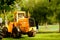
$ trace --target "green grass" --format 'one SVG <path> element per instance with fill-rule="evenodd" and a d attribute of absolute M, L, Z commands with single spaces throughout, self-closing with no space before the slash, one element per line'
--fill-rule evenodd
<path fill-rule="evenodd" d="M 22 35 L 22 38 L 17 39 L 11 38 L 3 38 L 3 40 L 60 40 L 60 33 L 38 33 L 38 35 L 37 33 L 35 37 L 29 37 L 26 35 Z"/>

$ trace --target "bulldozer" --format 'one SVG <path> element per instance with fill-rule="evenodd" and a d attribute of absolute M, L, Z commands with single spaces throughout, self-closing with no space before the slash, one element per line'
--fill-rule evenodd
<path fill-rule="evenodd" d="M 12 22 L 9 21 L 7 25 L 3 27 L 2 31 L 4 36 L 2 37 L 9 37 L 18 38 L 22 36 L 22 34 L 26 34 L 30 37 L 34 37 L 36 33 L 35 27 L 34 29 L 33 26 L 35 26 L 35 23 L 33 18 L 30 18 L 30 16 L 27 16 L 25 11 L 18 11 L 14 12 L 13 18 L 14 16 L 14 21 Z"/>

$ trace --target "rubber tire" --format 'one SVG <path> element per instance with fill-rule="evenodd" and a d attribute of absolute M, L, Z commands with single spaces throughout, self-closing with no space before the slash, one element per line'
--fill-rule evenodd
<path fill-rule="evenodd" d="M 14 28 L 13 28 L 12 32 L 12 36 L 13 38 L 17 38 L 21 37 L 21 34 L 16 27 Z M 16 31 L 16 32 L 15 33 L 15 31 Z"/>
<path fill-rule="evenodd" d="M 20 38 L 21 36 L 21 32 L 18 32 L 17 34 L 17 38 Z"/>
<path fill-rule="evenodd" d="M 34 37 L 36 33 L 31 31 L 29 32 L 28 33 L 29 38 L 30 37 Z"/>
<path fill-rule="evenodd" d="M 8 31 L 7 27 L 3 27 L 2 31 L 3 35 L 4 38 L 8 36 L 7 33 L 8 35 Z"/>

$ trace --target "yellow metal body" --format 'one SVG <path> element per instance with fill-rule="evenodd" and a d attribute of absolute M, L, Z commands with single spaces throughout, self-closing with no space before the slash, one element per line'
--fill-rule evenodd
<path fill-rule="evenodd" d="M 19 12 L 15 12 L 14 15 L 15 22 L 10 22 L 7 28 L 8 28 L 8 32 L 12 33 L 13 25 L 14 24 L 17 28 L 18 26 L 23 33 L 24 31 L 24 33 L 29 31 L 29 20 L 30 19 L 26 18 L 25 19 L 26 13 L 23 11 Z"/>

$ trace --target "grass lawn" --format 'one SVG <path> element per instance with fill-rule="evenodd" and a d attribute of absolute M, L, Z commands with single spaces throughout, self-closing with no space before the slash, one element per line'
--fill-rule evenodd
<path fill-rule="evenodd" d="M 35 37 L 29 37 L 26 35 L 22 35 L 22 38 L 17 39 L 11 38 L 3 38 L 3 40 L 60 40 L 60 33 L 38 33 L 38 35 L 37 33 Z"/>

